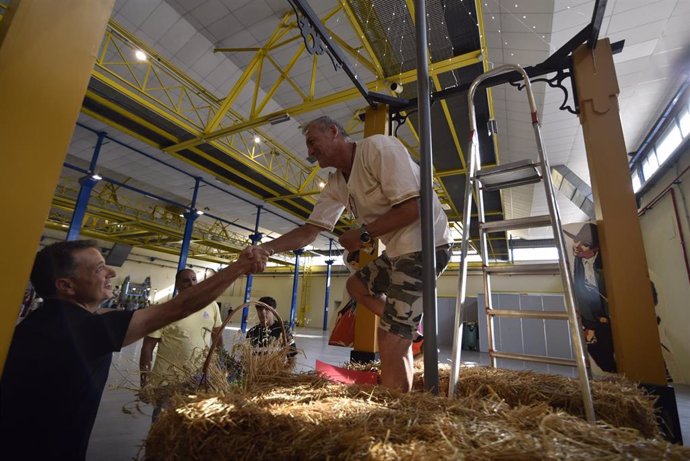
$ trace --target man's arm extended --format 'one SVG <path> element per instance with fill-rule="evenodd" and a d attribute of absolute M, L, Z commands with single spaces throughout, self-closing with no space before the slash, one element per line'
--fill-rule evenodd
<path fill-rule="evenodd" d="M 171 300 L 167 302 L 134 312 L 122 345 L 126 346 L 148 334 L 172 322 L 183 318 L 204 307 L 216 299 L 239 277 L 249 272 L 258 270 L 264 265 L 269 253 L 257 247 L 251 247 L 244 250 L 240 255 L 239 259 L 213 276 L 185 290 Z"/>
<path fill-rule="evenodd" d="M 274 253 L 298 249 L 303 247 L 312 243 L 323 229 L 314 225 L 306 222 L 305 224 L 294 229 L 271 241 L 259 245 L 259 247 L 268 251 L 272 254 Z"/>

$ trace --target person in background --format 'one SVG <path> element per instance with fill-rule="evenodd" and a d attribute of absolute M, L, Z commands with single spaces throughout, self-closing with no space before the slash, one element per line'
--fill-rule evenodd
<path fill-rule="evenodd" d="M 142 389 L 150 380 L 153 385 L 163 384 L 167 378 L 174 379 L 177 372 L 196 366 L 201 366 L 204 359 L 203 352 L 206 347 L 210 346 L 212 339 L 217 335 L 223 334 L 220 329 L 222 321 L 218 304 L 213 300 L 208 305 L 186 317 L 155 331 L 144 337 L 140 357 L 141 385 Z M 183 269 L 176 274 L 175 285 L 179 295 L 197 284 L 197 275 L 192 269 Z M 153 351 L 158 347 L 155 363 L 151 369 Z M 154 420 L 161 409 L 157 407 L 154 411 Z"/>
<path fill-rule="evenodd" d="M 599 246 L 598 234 L 596 224 L 592 223 L 585 223 L 576 235 L 563 231 L 573 239 L 574 266 L 573 271 L 573 292 L 584 330 L 585 340 L 588 352 L 598 367 L 605 372 L 615 373 L 617 370 L 615 358 L 604 276 Z"/>
<path fill-rule="evenodd" d="M 367 245 L 376 237 L 387 247 L 383 254 L 355 273 L 347 280 L 347 289 L 354 299 L 381 318 L 378 335 L 381 364 L 381 384 L 407 393 L 412 389 L 413 367 L 412 344 L 422 317 L 422 253 L 420 207 L 420 170 L 400 141 L 390 136 L 374 135 L 357 142 L 351 140 L 340 123 L 327 116 L 322 116 L 306 124 L 303 128 L 309 155 L 318 161 L 320 168 L 335 168 L 320 194 L 307 223 L 271 241 L 259 245 L 271 253 L 301 248 L 313 242 L 322 230 L 331 231 L 346 207 L 360 225 L 345 232 L 339 238 L 340 244 L 349 252 L 354 252 Z M 452 241 L 447 219 L 436 193 L 432 194 L 436 268 L 436 278 L 442 273 L 449 261 Z"/>
<path fill-rule="evenodd" d="M 167 302 L 137 311 L 113 311 L 99 315 L 94 313 L 104 300 L 112 297 L 114 270 L 107 266 L 99 248 L 94 240 L 78 240 L 54 243 L 37 252 L 31 275 L 31 281 L 38 294 L 46 302 L 16 327 L 0 382 L 0 443 L 4 460 L 85 460 L 89 439 L 110 368 L 113 353 L 170 323 L 185 317 L 209 304 L 242 275 L 258 270 L 267 261 L 268 253 L 257 247 L 243 251 L 237 260 L 216 275 L 189 289 Z"/>
<path fill-rule="evenodd" d="M 275 318 L 274 314 L 269 310 L 257 304 L 256 309 L 259 320 L 259 323 L 247 331 L 246 337 L 250 340 L 251 345 L 256 348 L 261 348 L 269 346 L 271 342 L 280 340 L 282 336 L 283 328 L 285 329 L 286 337 L 286 343 L 290 350 L 288 354 L 288 365 L 293 367 L 297 353 L 296 343 L 288 322 L 283 322 L 283 324 Z M 277 303 L 274 298 L 266 296 L 259 299 L 259 301 L 277 310 Z"/>

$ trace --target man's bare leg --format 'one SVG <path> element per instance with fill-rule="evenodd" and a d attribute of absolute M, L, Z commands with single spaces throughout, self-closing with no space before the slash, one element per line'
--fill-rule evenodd
<path fill-rule="evenodd" d="M 378 334 L 381 363 L 381 384 L 389 388 L 399 390 L 403 392 L 410 392 L 412 388 L 413 374 L 413 359 L 411 346 L 412 341 L 379 328 Z"/>
<path fill-rule="evenodd" d="M 381 363 L 381 385 L 404 392 L 408 392 L 412 389 L 413 370 L 412 341 L 395 334 L 379 329 L 378 338 Z M 386 299 L 385 295 L 374 296 L 369 293 L 367 288 L 358 277 L 352 276 L 347 281 L 347 290 L 355 300 L 380 317 L 382 317 Z"/>
<path fill-rule="evenodd" d="M 377 316 L 382 317 L 383 315 L 385 305 L 386 297 L 385 295 L 371 295 L 363 282 L 357 277 L 353 275 L 348 278 L 346 285 L 347 290 L 355 301 L 363 305 Z"/>

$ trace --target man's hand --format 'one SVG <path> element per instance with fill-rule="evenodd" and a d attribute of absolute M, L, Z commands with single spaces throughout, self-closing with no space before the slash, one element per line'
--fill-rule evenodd
<path fill-rule="evenodd" d="M 259 246 L 249 246 L 240 253 L 238 261 L 249 265 L 247 273 L 255 273 L 262 272 L 265 268 L 267 260 L 270 255 L 269 251 Z"/>
<path fill-rule="evenodd" d="M 360 234 L 361 232 L 359 228 L 355 228 L 347 231 L 342 234 L 339 239 L 339 243 L 347 250 L 350 252 L 354 252 L 361 248 L 362 244 L 360 240 Z"/>

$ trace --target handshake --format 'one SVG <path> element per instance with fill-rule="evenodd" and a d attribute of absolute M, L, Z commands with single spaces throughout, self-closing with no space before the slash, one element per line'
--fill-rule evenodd
<path fill-rule="evenodd" d="M 246 274 L 253 273 L 259 273 L 264 271 L 268 257 L 274 253 L 260 246 L 247 246 L 239 255 L 237 263 L 241 264 L 246 267 Z"/>

